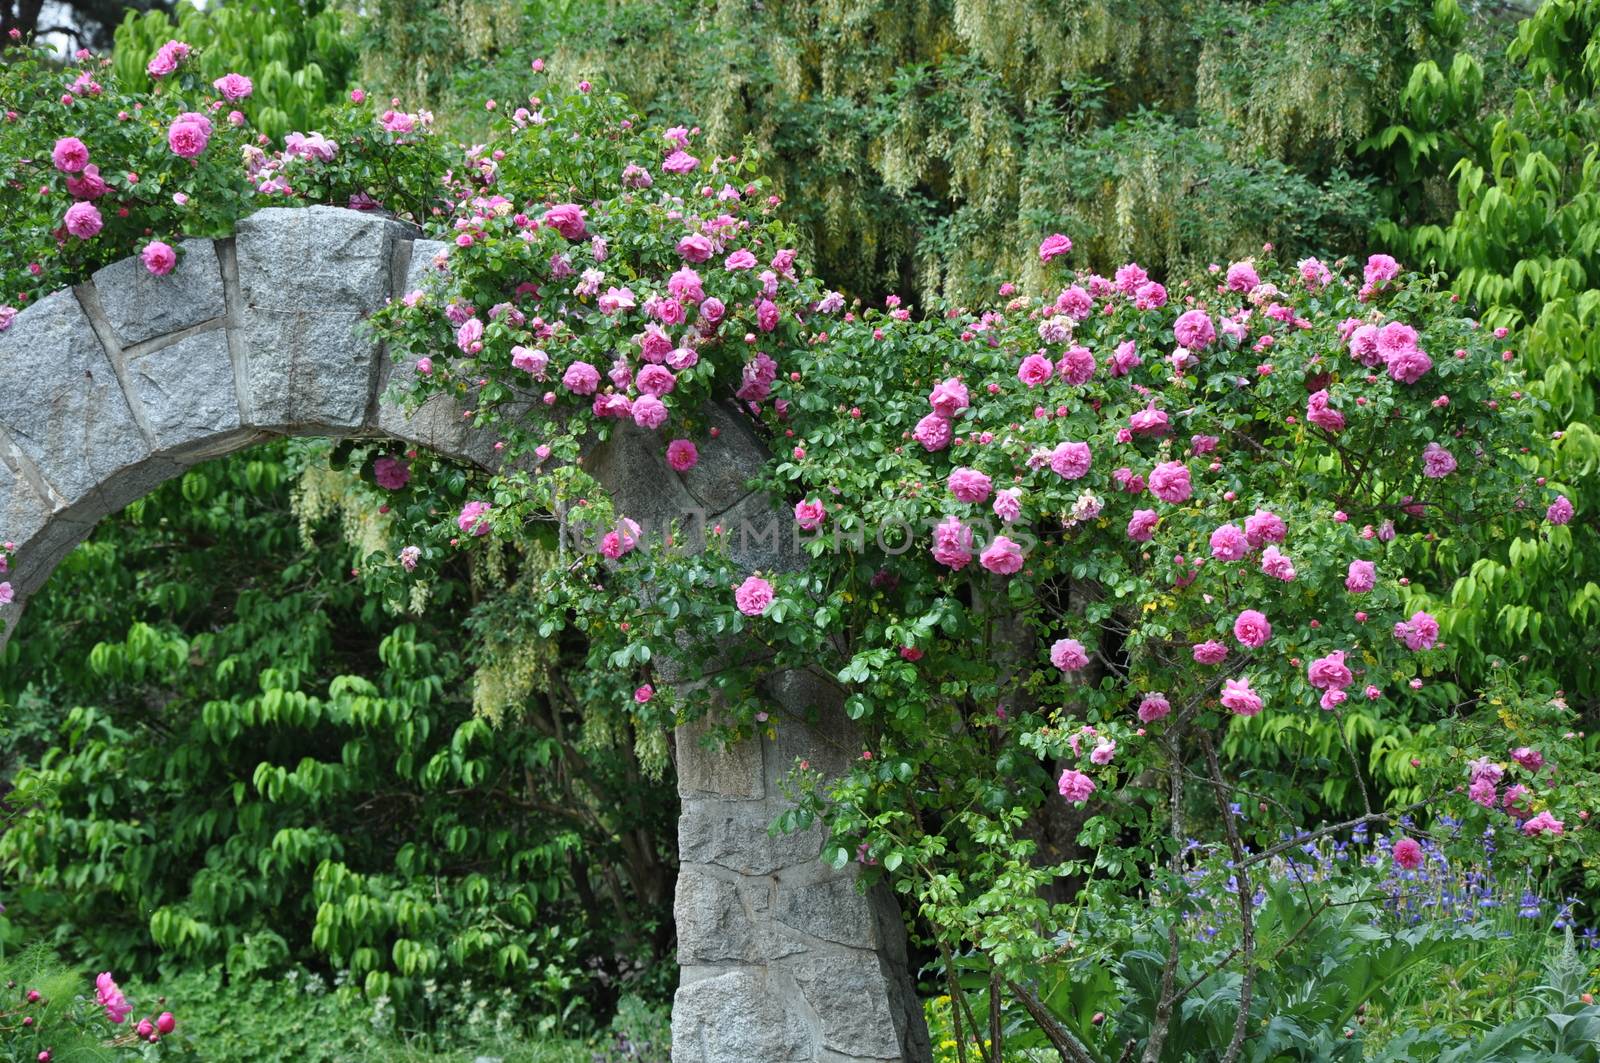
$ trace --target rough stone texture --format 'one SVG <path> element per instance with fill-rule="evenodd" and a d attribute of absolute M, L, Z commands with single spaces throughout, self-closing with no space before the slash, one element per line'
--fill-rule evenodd
<path fill-rule="evenodd" d="M 712 730 L 713 722 L 710 716 L 679 726 L 676 737 L 678 756 L 678 785 L 680 796 L 685 798 L 699 794 L 710 794 L 725 798 L 761 799 L 765 794 L 762 778 L 761 748 L 753 742 L 746 742 L 727 747 L 703 744 L 702 739 Z"/>
<path fill-rule="evenodd" d="M 700 459 L 694 467 L 680 475 L 689 493 L 712 515 L 720 514 L 749 493 L 748 481 L 760 473 L 764 464 L 764 449 L 752 433 L 748 421 L 721 404 L 712 404 L 706 411 L 708 427 L 718 429 L 718 436 L 697 443 Z"/>
<path fill-rule="evenodd" d="M 131 398 L 139 404 L 161 450 L 176 449 L 240 427 L 241 423 L 226 333 L 220 328 L 188 335 L 174 343 L 139 354 L 124 354 Z"/>
<path fill-rule="evenodd" d="M 808 955 L 786 962 L 808 1003 L 819 1020 L 823 1046 L 854 1058 L 897 1060 L 901 1058 L 902 1046 L 889 1005 L 889 988 L 876 956 L 869 952 L 855 951 L 821 956 Z"/>
<path fill-rule="evenodd" d="M 113 366 L 73 292 L 65 291 L 48 296 L 26 310 L 0 338 L 0 364 L 6 368 L 7 384 L 0 391 L 0 429 L 49 486 L 68 504 L 82 499 L 121 470 L 144 459 L 150 452 L 125 400 Z"/>
<path fill-rule="evenodd" d="M 796 567 L 800 556 L 795 548 L 794 521 L 792 515 L 787 518 L 763 494 L 750 494 L 717 517 L 715 523 L 722 527 L 730 558 L 744 570 L 770 572 L 790 570 Z"/>
<path fill-rule="evenodd" d="M 457 451 L 464 445 L 468 432 L 459 408 L 448 396 L 434 395 L 414 411 L 406 407 L 404 397 L 413 387 L 416 375 L 413 364 L 398 365 L 392 358 L 384 357 L 377 392 L 382 402 L 378 410 L 377 427 L 385 432 L 411 439 L 431 448 Z M 412 244 L 409 260 L 397 294 L 426 289 L 429 276 L 438 272 L 434 262 L 440 253 L 448 254 L 448 245 L 439 241 L 417 240 Z"/>
<path fill-rule="evenodd" d="M 639 522 L 647 544 L 658 542 L 674 524 L 694 535 L 693 525 L 703 526 L 706 515 L 704 508 L 686 490 L 680 477 L 666 463 L 664 453 L 665 441 L 659 433 L 640 428 L 629 421 L 614 427 L 609 438 L 584 456 L 583 467 L 605 486 L 611 495 L 616 513 Z"/>
<path fill-rule="evenodd" d="M 106 266 L 93 275 L 95 288 L 116 340 L 123 348 L 220 318 L 225 313 L 223 281 L 218 257 L 211 240 L 194 239 L 181 242 L 182 256 L 179 266 L 167 276 L 152 275 L 137 255 Z"/>
<path fill-rule="evenodd" d="M 410 236 L 410 228 L 380 216 L 325 207 L 264 209 L 238 223 L 235 242 L 241 305 L 236 310 L 240 339 L 247 354 L 247 408 L 253 425 L 272 427 L 312 423 L 351 430 L 363 425 L 375 381 L 379 344 L 357 326 L 389 298 L 396 241 Z"/>
<path fill-rule="evenodd" d="M 755 928 L 742 900 L 738 887 L 732 882 L 690 866 L 681 871 L 676 886 L 674 910 L 680 941 L 679 962 L 686 964 L 710 964 L 731 961 L 753 962 L 760 959 Z"/>
<path fill-rule="evenodd" d="M 877 925 L 872 912 L 857 890 L 855 882 L 848 878 L 838 877 L 819 883 L 779 887 L 774 917 L 778 922 L 809 937 L 821 939 L 856 948 L 875 948 L 877 944 Z"/>
<path fill-rule="evenodd" d="M 23 603 L 60 559 L 104 517 L 190 466 L 280 434 L 393 436 L 490 469 L 498 465 L 492 431 L 467 428 L 456 405 L 442 397 L 409 414 L 380 398 L 409 386 L 411 368 L 394 365 L 358 324 L 388 298 L 420 286 L 444 244 L 414 240 L 410 228 L 374 215 L 326 208 L 264 210 L 240 223 L 234 240 L 192 241 L 177 274 L 154 279 L 135 258 L 108 266 L 77 292 L 57 293 L 26 309 L 0 338 L 0 361 L 10 376 L 0 395 L 0 537 L 19 544 L 12 581 L 19 602 L 0 609 L 0 647 L 14 628 Z M 852 865 L 837 873 L 819 861 L 822 828 L 773 837 L 767 828 L 786 806 L 779 782 L 798 758 L 829 773 L 841 770 L 859 746 L 826 676 L 796 670 L 768 677 L 774 735 L 724 749 L 701 744 L 710 722 L 689 723 L 678 730 L 681 874 L 675 902 L 682 977 L 673 1013 L 675 1063 L 838 1063 L 930 1059 L 926 1032 L 907 972 L 903 926 L 891 895 L 881 887 L 860 895 Z M 746 486 L 766 457 L 762 443 L 732 405 L 706 410 L 720 437 L 703 443 L 698 467 L 682 477 L 664 464 L 664 437 L 624 424 L 584 460 L 624 513 L 658 535 L 670 522 L 716 521 L 727 529 L 729 554 L 745 570 L 783 570 L 800 564 L 789 518 Z"/>
<path fill-rule="evenodd" d="M 782 995 L 773 990 L 757 968 L 741 968 L 681 986 L 673 1007 L 673 1063 L 809 1063 L 817 1058 L 813 1033 L 802 1014 L 786 1005 Z"/>
<path fill-rule="evenodd" d="M 679 826 L 679 854 L 682 863 L 712 865 L 750 877 L 767 876 L 787 867 L 817 864 L 825 836 L 819 824 L 806 831 L 769 837 L 767 831 L 771 817 L 766 806 L 711 800 L 698 803 L 686 802 Z"/>

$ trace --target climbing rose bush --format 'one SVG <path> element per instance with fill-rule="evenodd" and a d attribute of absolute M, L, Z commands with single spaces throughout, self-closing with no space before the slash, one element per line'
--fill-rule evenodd
<path fill-rule="evenodd" d="M 263 205 L 332 204 L 420 218 L 444 207 L 438 193 L 446 167 L 427 112 L 405 112 L 397 100 L 381 101 L 355 89 L 319 130 L 289 132 L 280 142 L 253 130 L 239 105 L 256 91 L 247 71 L 208 80 L 198 75 L 198 51 L 176 39 L 161 47 L 134 84 L 119 79 L 110 59 L 79 50 L 65 66 L 49 50 L 15 38 L 0 41 L 0 189 L 0 227 L 8 242 L 0 260 L 0 329 L 8 328 L 20 308 L 114 260 L 137 253 L 151 273 L 165 277 L 180 266 L 182 236 L 227 236 L 238 218 Z"/>
<path fill-rule="evenodd" d="M 1070 268 L 1070 238 L 1054 233 L 1038 249 L 1059 280 L 1045 293 L 1001 285 L 991 306 L 857 307 L 805 272 L 777 203 L 745 159 L 704 157 L 693 129 L 640 130 L 619 103 L 582 87 L 559 102 L 532 97 L 475 156 L 496 164 L 457 176 L 454 210 L 424 282 L 381 315 L 380 327 L 420 400 L 442 392 L 499 435 L 507 469 L 487 496 L 418 535 L 391 575 L 488 537 L 530 541 L 555 513 L 598 545 L 547 568 L 531 601 L 544 635 L 575 626 L 590 639 L 592 668 L 614 675 L 618 710 L 667 726 L 711 712 L 713 741 L 800 725 L 773 715 L 760 683 L 773 669 L 814 668 L 837 688 L 859 745 L 842 765 L 795 764 L 785 830 L 825 824 L 824 860 L 887 878 L 925 919 L 942 949 L 979 952 L 1030 1006 L 1028 980 L 1077 947 L 1072 929 L 1084 907 L 1142 897 L 1176 935 L 1194 865 L 1231 863 L 1236 917 L 1248 925 L 1259 862 L 1304 835 L 1295 800 L 1278 803 L 1229 777 L 1216 750 L 1225 735 L 1256 746 L 1293 743 L 1297 717 L 1343 718 L 1353 705 L 1406 708 L 1448 674 L 1450 648 L 1421 601 L 1417 573 L 1461 570 L 1500 537 L 1541 533 L 1565 511 L 1533 473 L 1532 411 L 1515 358 L 1453 298 L 1383 254 L 1361 262 L 1277 261 L 1271 251 L 1194 276 L 1157 280 L 1133 263 L 1104 278 Z M 1383 830 L 1401 813 L 1499 832 L 1516 858 L 1578 866 L 1596 791 L 1593 774 L 1567 746 L 1574 723 L 1558 692 L 1523 688 L 1508 668 L 1495 687 L 1437 720 L 1441 742 L 1411 765 L 1424 799 L 1398 811 L 1363 790 L 1366 813 L 1350 825 Z M 717 429 L 706 415 L 710 400 L 734 403 L 774 454 L 759 478 L 780 513 L 779 536 L 806 564 L 738 573 L 725 554 L 735 536 L 769 534 L 734 517 L 657 529 L 611 507 L 577 462 L 596 439 L 636 432 L 679 475 L 690 475 Z M 696 696 L 649 684 L 661 659 L 674 659 Z"/>

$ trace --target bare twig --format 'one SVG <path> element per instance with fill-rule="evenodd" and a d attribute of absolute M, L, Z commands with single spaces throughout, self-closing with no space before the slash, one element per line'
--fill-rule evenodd
<path fill-rule="evenodd" d="M 1397 811 L 1391 812 L 1371 813 L 1296 836 L 1269 848 L 1245 861 L 1244 867 L 1253 866 L 1291 849 L 1307 844 L 1322 837 L 1359 826 L 1370 822 L 1394 820 L 1428 806 L 1435 798 L 1429 797 Z"/>
<path fill-rule="evenodd" d="M 1244 850 L 1214 746 L 1209 734 L 1201 733 L 1200 742 L 1206 759 L 1235 867 L 1235 891 L 1239 905 L 1241 921 L 1241 951 L 1243 963 L 1238 1010 L 1232 1037 L 1222 1063 L 1236 1063 L 1242 1050 L 1248 1030 L 1249 1014 L 1254 975 L 1254 946 L 1253 899 L 1248 875 L 1244 867 Z"/>
<path fill-rule="evenodd" d="M 1174 985 L 1180 955 L 1178 933 L 1178 912 L 1174 909 L 1168 929 L 1168 955 L 1162 971 L 1160 993 L 1148 1040 L 1142 1058 L 1143 1063 L 1159 1063 L 1170 1026 L 1173 1007 L 1176 1000 Z M 1172 841 L 1171 872 L 1175 880 L 1181 882 L 1184 835 L 1182 811 L 1183 772 L 1177 768 L 1181 761 L 1181 727 L 1175 726 L 1168 731 L 1166 744 L 1169 764 L 1169 835 Z"/>
<path fill-rule="evenodd" d="M 1015 981 L 1007 980 L 1006 984 L 1046 1036 L 1065 1063 L 1095 1063 L 1094 1059 L 1083 1045 L 1056 1019 L 1036 996 Z"/>

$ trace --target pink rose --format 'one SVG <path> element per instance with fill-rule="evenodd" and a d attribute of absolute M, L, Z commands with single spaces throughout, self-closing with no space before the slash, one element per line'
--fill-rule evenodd
<path fill-rule="evenodd" d="M 98 209 L 91 202 L 81 201 L 70 206 L 65 213 L 65 226 L 69 234 L 80 239 L 90 239 L 103 229 L 103 219 Z"/>
<path fill-rule="evenodd" d="M 964 467 L 957 467 L 949 476 L 948 485 L 951 492 L 959 501 L 975 504 L 981 504 L 987 500 L 992 490 L 992 481 L 988 476 L 976 470 Z"/>
<path fill-rule="evenodd" d="M 1405 384 L 1412 384 L 1428 373 L 1433 363 L 1427 354 L 1416 348 L 1400 352 L 1387 360 L 1387 371 L 1390 377 Z"/>
<path fill-rule="evenodd" d="M 167 138 L 169 149 L 175 154 L 185 158 L 194 158 L 203 153 L 208 144 L 211 131 L 208 123 L 203 125 L 191 119 L 196 116 L 183 115 L 169 127 Z"/>
<path fill-rule="evenodd" d="M 1021 490 L 1017 488 L 1009 488 L 996 492 L 993 508 L 994 513 L 1003 521 L 1007 523 L 1012 523 L 1018 520 L 1021 514 Z"/>
<path fill-rule="evenodd" d="M 1402 837 L 1394 843 L 1392 851 L 1394 863 L 1399 867 L 1406 870 L 1413 870 L 1421 865 L 1423 857 L 1422 849 L 1418 842 L 1408 837 Z"/>
<path fill-rule="evenodd" d="M 178 64 L 190 54 L 191 48 L 185 43 L 174 40 L 170 40 L 161 46 L 147 64 L 147 71 L 152 77 L 159 78 L 172 74 L 177 68 Z"/>
<path fill-rule="evenodd" d="M 550 360 L 547 353 L 539 349 L 532 349 L 518 345 L 511 348 L 512 357 L 511 362 L 513 368 L 529 373 L 538 378 L 542 379 Z"/>
<path fill-rule="evenodd" d="M 230 73 L 213 81 L 213 87 L 228 101 L 235 102 L 249 97 L 253 91 L 253 84 L 249 78 L 237 73 Z"/>
<path fill-rule="evenodd" d="M 1375 562 L 1363 560 L 1356 560 L 1349 563 L 1345 585 L 1348 591 L 1352 593 L 1367 593 L 1374 588 L 1376 580 L 1376 569 Z"/>
<path fill-rule="evenodd" d="M 599 371 L 592 365 L 583 361 L 578 361 L 571 364 L 563 373 L 563 385 L 574 394 L 583 395 L 592 395 L 599 385 L 600 377 Z"/>
<path fill-rule="evenodd" d="M 1260 713 L 1263 707 L 1263 702 L 1259 695 L 1251 689 L 1248 679 L 1226 679 L 1224 683 L 1224 688 L 1220 698 L 1221 704 L 1238 716 L 1251 717 Z"/>
<path fill-rule="evenodd" d="M 1281 518 L 1271 511 L 1259 509 L 1246 519 L 1244 528 L 1246 538 L 1252 547 L 1258 547 L 1269 542 L 1280 543 L 1284 541 L 1287 531 L 1285 523 Z"/>
<path fill-rule="evenodd" d="M 100 175 L 98 166 L 88 163 L 79 174 L 67 178 L 66 184 L 68 191 L 74 198 L 89 200 L 98 198 L 108 192 L 108 186 Z"/>
<path fill-rule="evenodd" d="M 757 308 L 757 324 L 762 332 L 773 332 L 778 325 L 781 315 L 779 309 L 773 302 L 767 299 L 762 299 Z"/>
<path fill-rule="evenodd" d="M 1394 258 L 1386 254 L 1374 254 L 1369 257 L 1363 272 L 1365 282 L 1371 285 L 1380 286 L 1395 278 L 1399 274 L 1400 266 Z"/>
<path fill-rule="evenodd" d="M 1053 665 L 1063 672 L 1082 670 L 1089 664 L 1089 657 L 1081 642 L 1072 638 L 1065 638 L 1057 641 L 1051 646 L 1050 659 Z"/>
<path fill-rule="evenodd" d="M 685 472 L 694 467 L 698 461 L 698 454 L 696 445 L 692 441 L 685 439 L 677 439 L 668 444 L 666 455 L 669 466 L 680 473 Z"/>
<path fill-rule="evenodd" d="M 972 533 L 956 517 L 950 516 L 934 528 L 934 544 L 932 550 L 933 557 L 941 564 L 958 571 L 971 561 Z"/>
<path fill-rule="evenodd" d="M 52 160 L 56 168 L 64 173 L 72 174 L 82 171 L 89 162 L 89 151 L 78 137 L 65 137 L 57 140 L 52 151 Z"/>
<path fill-rule="evenodd" d="M 141 252 L 141 257 L 148 271 L 153 275 L 162 276 L 171 273 L 176 264 L 177 258 L 174 249 L 163 241 L 151 241 Z"/>
<path fill-rule="evenodd" d="M 566 239 L 576 241 L 586 237 L 586 212 L 577 204 L 557 204 L 547 209 L 542 218 L 544 224 L 553 228 Z"/>
<path fill-rule="evenodd" d="M 631 407 L 632 417 L 637 426 L 651 430 L 659 429 L 669 418 L 669 409 L 659 398 L 652 394 L 643 394 L 634 400 Z"/>
<path fill-rule="evenodd" d="M 617 560 L 631 552 L 638 547 L 641 534 L 641 529 L 637 522 L 629 518 L 623 517 L 616 528 L 601 538 L 600 548 L 602 555 L 611 560 Z"/>
<path fill-rule="evenodd" d="M 681 238 L 676 247 L 678 254 L 687 261 L 694 263 L 702 263 L 708 260 L 714 252 L 714 246 L 710 239 L 700 234 L 691 234 Z"/>
<path fill-rule="evenodd" d="M 97 1001 L 104 1009 L 107 1017 L 113 1024 L 121 1024 L 132 1010 L 132 1006 L 127 1000 L 109 972 L 102 972 L 96 977 Z"/>
<path fill-rule="evenodd" d="M 1329 406 L 1329 394 L 1325 389 L 1314 392 L 1309 398 L 1306 413 L 1306 421 L 1332 432 L 1343 431 L 1346 422 L 1343 414 Z"/>
<path fill-rule="evenodd" d="M 1313 687 L 1320 690 L 1343 689 L 1349 686 L 1353 680 L 1353 676 L 1345 661 L 1344 651 L 1336 651 L 1325 656 L 1312 661 L 1308 667 L 1308 680 Z"/>
<path fill-rule="evenodd" d="M 683 267 L 672 274 L 668 282 L 668 293 L 682 302 L 697 304 L 703 301 L 705 297 L 700 276 L 696 271 L 687 267 Z"/>
<path fill-rule="evenodd" d="M 1242 611 L 1235 620 L 1233 631 L 1236 639 L 1243 645 L 1253 648 L 1260 648 L 1271 638 L 1272 628 L 1266 617 L 1259 611 L 1248 609 Z"/>
<path fill-rule="evenodd" d="M 1090 777 L 1076 770 L 1069 769 L 1064 771 L 1058 783 L 1059 794 L 1071 802 L 1080 802 L 1085 800 L 1094 792 L 1096 785 Z"/>
<path fill-rule="evenodd" d="M 1171 711 L 1171 704 L 1163 694 L 1158 692 L 1147 694 L 1142 698 L 1137 711 L 1138 720 L 1147 724 L 1166 717 Z"/>
<path fill-rule="evenodd" d="M 1091 352 L 1085 347 L 1074 345 L 1068 349 L 1056 366 L 1056 370 L 1066 383 L 1075 386 L 1080 386 L 1087 383 L 1092 378 L 1096 368 L 1096 362 Z"/>
<path fill-rule="evenodd" d="M 1146 542 L 1151 539 L 1158 522 L 1158 517 L 1156 511 L 1149 509 L 1134 510 L 1127 526 L 1127 536 L 1131 541 Z"/>
<path fill-rule="evenodd" d="M 1565 525 L 1570 522 L 1574 514 L 1574 508 L 1567 496 L 1561 495 L 1548 506 L 1546 514 L 1547 520 L 1554 525 Z"/>
<path fill-rule="evenodd" d="M 937 413 L 930 413 L 922 418 L 914 428 L 912 435 L 927 451 L 932 452 L 942 450 L 950 444 L 953 433 L 950 421 Z"/>
<path fill-rule="evenodd" d="M 1174 325 L 1175 338 L 1178 344 L 1192 351 L 1203 350 L 1215 341 L 1216 335 L 1214 326 L 1208 315 L 1203 310 L 1193 309 L 1180 315 Z"/>
<path fill-rule="evenodd" d="M 1034 353 L 1024 359 L 1019 367 L 1017 375 L 1019 380 L 1031 388 L 1039 386 L 1049 381 L 1054 373 L 1054 366 L 1050 359 L 1041 354 Z"/>
<path fill-rule="evenodd" d="M 1038 253 L 1041 262 L 1047 263 L 1055 258 L 1069 253 L 1072 249 L 1072 241 L 1066 235 L 1058 233 L 1046 238 L 1039 246 Z"/>
<path fill-rule="evenodd" d="M 388 456 L 381 456 L 375 460 L 373 469 L 375 482 L 384 489 L 393 491 L 402 489 L 408 484 L 411 474 L 408 461 Z"/>
<path fill-rule="evenodd" d="M 640 369 L 635 379 L 635 387 L 639 392 L 658 397 L 669 394 L 675 389 L 676 378 L 670 370 L 661 365 L 648 364 Z"/>
<path fill-rule="evenodd" d="M 808 499 L 795 504 L 794 515 L 798 526 L 808 531 L 820 528 L 826 517 L 826 508 L 820 500 Z"/>
<path fill-rule="evenodd" d="M 1424 611 L 1418 611 L 1407 621 L 1397 622 L 1394 627 L 1394 636 L 1402 640 L 1409 649 L 1416 651 L 1432 649 L 1437 643 L 1441 631 L 1436 618 Z"/>
<path fill-rule="evenodd" d="M 1457 461 L 1451 453 L 1436 442 L 1429 442 L 1423 453 L 1423 473 L 1425 477 L 1438 479 L 1446 476 L 1457 469 Z"/>
<path fill-rule="evenodd" d="M 1092 463 L 1091 448 L 1087 442 L 1070 441 L 1059 444 L 1050 454 L 1050 465 L 1053 472 L 1067 480 L 1075 480 L 1087 475 Z"/>
<path fill-rule="evenodd" d="M 470 501 L 464 505 L 456 520 L 458 528 L 463 532 L 476 536 L 486 535 L 490 529 L 488 515 L 492 507 L 490 503 L 483 501 Z"/>
<path fill-rule="evenodd" d="M 1247 261 L 1233 263 L 1228 267 L 1225 278 L 1226 287 L 1230 291 L 1246 293 L 1251 292 L 1260 285 L 1259 277 L 1252 263 Z"/>
<path fill-rule="evenodd" d="M 1152 399 L 1145 409 L 1136 412 L 1129 417 L 1129 429 L 1132 434 L 1160 436 L 1170 432 L 1170 420 L 1166 412 L 1156 408 Z"/>
<path fill-rule="evenodd" d="M 768 581 L 757 576 L 749 576 L 735 591 L 735 603 L 740 612 L 748 616 L 757 616 L 763 614 L 774 599 L 773 587 Z"/>
<path fill-rule="evenodd" d="M 1024 564 L 1024 557 L 1020 545 L 1003 535 L 997 535 L 980 556 L 980 564 L 987 570 L 995 574 L 1010 575 L 1020 571 Z"/>
<path fill-rule="evenodd" d="M 929 404 L 935 412 L 944 418 L 953 418 L 970 405 L 970 396 L 964 384 L 958 378 L 949 378 L 936 385 L 929 396 Z"/>
<path fill-rule="evenodd" d="M 1242 559 L 1249 553 L 1250 545 L 1243 531 L 1233 524 L 1225 524 L 1215 529 L 1211 534 L 1209 542 L 1212 558 L 1224 561 L 1237 561 Z"/>
<path fill-rule="evenodd" d="M 1264 575 L 1286 582 L 1291 582 L 1295 580 L 1297 573 L 1291 558 L 1280 552 L 1276 545 L 1269 545 L 1263 552 L 1261 557 L 1260 568 Z"/>
<path fill-rule="evenodd" d="M 1125 341 L 1118 345 L 1108 363 L 1108 371 L 1112 377 L 1119 378 L 1125 376 L 1142 363 L 1142 358 L 1139 354 L 1133 341 Z"/>
<path fill-rule="evenodd" d="M 1530 836 L 1546 833 L 1560 835 L 1564 833 L 1564 825 L 1563 821 L 1555 819 L 1549 811 L 1543 811 L 1523 824 L 1521 829 L 1524 834 Z"/>
<path fill-rule="evenodd" d="M 725 270 L 730 271 L 750 270 L 758 265 L 758 261 L 750 251 L 741 248 L 727 256 L 724 265 Z"/>
<path fill-rule="evenodd" d="M 1152 471 L 1148 479 L 1149 488 L 1156 497 L 1170 504 L 1179 504 L 1191 498 L 1192 490 L 1188 468 L 1180 462 L 1168 461 L 1157 465 Z"/>

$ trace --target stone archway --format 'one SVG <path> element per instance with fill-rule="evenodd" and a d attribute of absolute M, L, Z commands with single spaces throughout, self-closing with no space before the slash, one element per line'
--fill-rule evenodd
<path fill-rule="evenodd" d="M 414 288 L 447 245 L 420 239 L 408 225 L 361 212 L 315 207 L 263 210 L 241 221 L 231 239 L 186 241 L 183 265 L 167 278 L 151 276 L 136 257 L 107 266 L 86 283 L 38 301 L 0 335 L 0 359 L 9 381 L 0 391 L 0 538 L 16 542 L 15 603 L 0 609 L 0 646 L 10 636 L 27 598 L 97 522 L 190 466 L 278 435 L 392 436 L 492 470 L 493 441 L 465 427 L 460 411 L 440 396 L 410 414 L 383 402 L 395 372 L 383 349 L 355 326 L 392 296 Z M 681 868 L 675 899 L 681 978 L 673 1009 L 674 1063 L 777 1063 L 926 1060 L 931 1051 L 908 973 L 902 923 L 887 890 L 858 893 L 852 868 L 837 873 L 818 861 L 819 832 L 770 837 L 767 828 L 784 803 L 776 783 L 798 755 L 826 768 L 846 754 L 848 729 L 832 687 L 793 671 L 769 678 L 778 737 L 724 749 L 705 749 L 694 726 L 678 733 Z M 729 523 L 770 511 L 767 500 L 744 486 L 766 457 L 765 447 L 736 412 L 709 410 L 722 431 L 702 447 L 700 465 L 680 477 L 642 433 L 622 432 L 584 460 L 624 512 L 656 526 L 692 512 Z M 729 548 L 747 569 L 783 566 L 782 544 L 739 536 Z"/>

